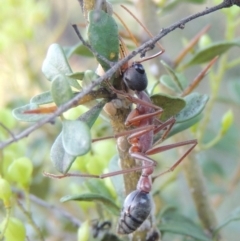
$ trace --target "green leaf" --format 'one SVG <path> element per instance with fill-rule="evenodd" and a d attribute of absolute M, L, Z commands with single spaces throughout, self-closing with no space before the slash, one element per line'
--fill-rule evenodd
<path fill-rule="evenodd" d="M 203 110 L 208 100 L 208 96 L 204 94 L 204 95 L 197 93 L 192 93 L 185 97 L 184 96 L 185 103 L 186 101 L 186 105 L 176 116 L 176 122 L 184 122 L 200 114 Z"/>
<path fill-rule="evenodd" d="M 166 75 L 162 75 L 160 78 L 160 83 L 164 86 L 173 91 L 177 93 L 182 93 L 182 89 L 185 89 L 187 85 L 187 80 L 184 75 L 180 74 L 175 73 L 177 74 L 176 75 L 178 79 L 178 80 L 181 84 L 182 88 L 180 90 L 179 86 L 175 83 L 177 82 L 175 81 L 170 77 L 172 76 Z"/>
<path fill-rule="evenodd" d="M 202 113 L 200 113 L 200 114 L 186 121 L 179 123 L 175 123 L 173 127 L 169 133 L 168 136 L 169 137 L 174 135 L 189 128 L 200 121 L 203 117 Z"/>
<path fill-rule="evenodd" d="M 119 51 L 119 46 L 118 27 L 115 21 L 112 16 L 103 11 L 97 11 L 93 10 L 89 12 L 89 19 L 88 36 L 89 42 L 92 47 L 96 52 L 110 61 L 118 61 Z M 109 69 L 111 67 L 102 60 L 98 58 L 97 60 L 101 65 L 105 71 Z"/>
<path fill-rule="evenodd" d="M 76 157 L 71 155 L 66 152 L 63 146 L 62 139 L 62 133 L 60 133 L 53 144 L 51 149 L 50 154 L 51 160 L 56 170 L 64 174 L 68 171 L 74 161 L 75 161 Z"/>
<path fill-rule="evenodd" d="M 67 58 L 71 57 L 74 53 L 75 54 L 87 57 L 92 57 L 93 55 L 91 51 L 87 48 L 80 42 L 81 43 L 75 44 L 77 45 L 67 47 L 63 47 L 64 52 Z"/>
<path fill-rule="evenodd" d="M 71 74 L 72 72 L 64 52 L 61 46 L 57 44 L 52 44 L 49 48 L 45 59 L 42 66 L 42 71 L 46 77 L 49 81 L 53 81 L 55 79 L 60 75 L 62 79 L 63 78 L 65 77 L 70 85 L 78 89 L 82 89 L 81 88 L 78 82 L 74 79 L 66 76 L 66 74 Z"/>
<path fill-rule="evenodd" d="M 51 115 L 49 114 L 32 114 L 24 113 L 25 111 L 37 109 L 38 107 L 39 106 L 34 103 L 33 103 L 17 108 L 12 111 L 13 116 L 18 120 L 22 121 L 31 122 L 35 122 L 40 121 L 40 120 L 49 116 Z"/>
<path fill-rule="evenodd" d="M 184 108 L 186 104 L 184 99 L 179 97 L 175 97 L 163 94 L 156 94 L 150 97 L 153 103 L 154 104 L 160 107 L 164 110 L 162 114 L 160 119 L 164 121 L 168 119 L 173 116 L 174 116 L 178 113 Z"/>
<path fill-rule="evenodd" d="M 106 102 L 107 101 L 102 101 L 100 102 L 89 110 L 80 116 L 78 119 L 79 120 L 86 123 L 87 124 L 89 128 L 91 128 L 97 119 L 101 112 Z"/>
<path fill-rule="evenodd" d="M 84 72 L 77 72 L 70 74 L 66 74 L 66 76 L 76 79 L 81 80 L 83 80 L 84 74 Z"/>
<path fill-rule="evenodd" d="M 96 193 L 85 193 L 87 194 L 73 195 L 69 195 L 61 198 L 60 200 L 61 202 L 72 201 L 88 201 L 99 202 L 103 204 L 106 208 L 108 210 L 112 212 L 112 214 L 117 215 L 119 215 L 120 209 L 114 202 L 114 201 L 100 194 Z"/>
<path fill-rule="evenodd" d="M 227 219 L 214 230 L 214 236 L 222 229 L 228 225 L 232 222 L 239 221 L 240 219 L 240 207 L 238 207 L 232 212 L 231 213 Z"/>
<path fill-rule="evenodd" d="M 94 178 L 89 178 L 89 179 L 85 181 L 85 184 L 91 193 L 98 193 L 102 195 L 107 198 L 112 199 L 113 197 L 110 191 L 103 180 L 96 178 L 98 179 Z"/>
<path fill-rule="evenodd" d="M 80 156 L 85 154 L 90 150 L 91 144 L 91 136 L 89 128 L 87 124 L 81 121 L 77 120 L 64 120 L 63 123 L 62 139 L 64 148 L 67 153 L 73 156 Z"/>
<path fill-rule="evenodd" d="M 84 87 L 90 85 L 88 84 L 92 84 L 93 81 L 98 78 L 98 76 L 94 71 L 90 70 L 86 70 L 84 73 L 84 76 L 82 81 L 82 85 L 83 89 Z"/>
<path fill-rule="evenodd" d="M 224 53 L 231 48 L 235 46 L 240 47 L 240 40 L 236 41 L 226 41 L 214 43 L 203 49 L 199 50 L 185 66 L 200 64 L 207 62 L 211 60 L 215 57 Z"/>
<path fill-rule="evenodd" d="M 74 95 L 72 90 L 65 76 L 61 75 L 59 75 L 52 81 L 51 90 L 52 97 L 57 106 L 59 106 L 67 102 L 71 99 L 72 99 Z"/>
<path fill-rule="evenodd" d="M 181 74 L 176 73 L 175 70 L 174 70 L 166 63 L 162 60 L 161 61 L 161 62 L 167 71 L 169 75 L 171 78 L 172 82 L 170 86 L 173 88 L 174 85 L 174 87 L 176 92 L 182 92 L 187 85 L 187 82 L 185 77 Z M 166 77 L 164 77 L 165 79 L 165 84 L 169 83 L 169 78 L 166 83 Z"/>
<path fill-rule="evenodd" d="M 50 91 L 46 91 L 48 92 L 44 92 L 31 98 L 30 103 L 34 103 L 38 105 L 41 105 L 51 103 L 53 102 L 53 99 Z"/>
<path fill-rule="evenodd" d="M 114 187 L 114 189 L 118 197 L 118 201 L 119 199 L 121 203 L 123 203 L 125 198 L 125 191 L 123 175 L 115 175 L 110 177 L 112 183 Z M 119 155 L 116 155 L 112 157 L 109 163 L 108 168 L 109 172 L 112 172 L 119 171 Z"/>
<path fill-rule="evenodd" d="M 158 226 L 159 230 L 163 233 L 166 232 L 170 233 L 174 233 L 186 236 L 189 236 L 197 240 L 202 241 L 209 241 L 213 240 L 207 237 L 207 236 L 202 229 L 193 222 L 193 221 L 186 217 L 169 208 L 161 215 L 161 221 Z"/>
<path fill-rule="evenodd" d="M 239 103 L 240 103 L 240 84 L 239 79 L 234 80 L 227 83 L 229 84 L 230 95 L 233 99 Z"/>

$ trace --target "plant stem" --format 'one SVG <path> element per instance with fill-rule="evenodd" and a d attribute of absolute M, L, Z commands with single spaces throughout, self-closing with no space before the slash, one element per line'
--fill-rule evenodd
<path fill-rule="evenodd" d="M 212 236 L 213 234 L 214 229 L 217 227 L 217 223 L 215 215 L 212 207 L 208 198 L 207 191 L 204 182 L 204 178 L 201 170 L 198 164 L 196 157 L 196 151 L 193 150 L 185 159 L 183 163 L 184 170 L 186 178 L 188 182 L 189 187 L 199 218 L 203 226 L 209 235 Z"/>

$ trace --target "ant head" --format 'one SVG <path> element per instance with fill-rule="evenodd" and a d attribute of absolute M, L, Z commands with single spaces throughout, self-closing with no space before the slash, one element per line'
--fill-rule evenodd
<path fill-rule="evenodd" d="M 142 91 L 146 89 L 148 84 L 147 76 L 146 75 L 145 70 L 142 64 L 138 62 L 133 62 L 125 71 L 123 74 L 123 80 L 127 87 L 132 90 L 137 91 Z"/>
<path fill-rule="evenodd" d="M 158 47 L 162 50 L 156 54 L 149 57 L 143 58 L 141 60 L 133 62 L 134 63 L 126 63 L 126 64 L 122 66 L 121 72 L 123 73 L 123 80 L 127 87 L 132 90 L 137 91 L 143 91 L 147 88 L 148 82 L 146 74 L 144 69 L 141 63 L 148 60 L 152 59 L 160 55 L 164 52 L 164 50 L 161 45 L 157 43 Z M 138 42 L 127 26 L 117 13 L 113 12 L 120 21 L 127 31 L 130 37 L 134 43 L 138 46 Z M 120 43 L 120 54 L 122 58 L 126 56 L 127 53 L 128 55 L 128 50 L 124 42 L 119 35 Z M 148 34 L 150 37 L 154 37 L 153 36 L 141 22 L 128 10 L 125 6 L 121 5 L 142 27 Z"/>

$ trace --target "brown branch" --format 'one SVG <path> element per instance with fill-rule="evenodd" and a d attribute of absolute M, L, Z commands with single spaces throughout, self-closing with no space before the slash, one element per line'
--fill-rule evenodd
<path fill-rule="evenodd" d="M 189 16 L 171 25 L 167 28 L 162 29 L 159 34 L 154 37 L 143 44 L 134 51 L 124 58 L 119 61 L 110 68 L 105 74 L 94 81 L 92 81 L 92 84 L 88 86 L 81 92 L 72 99 L 65 104 L 61 106 L 51 115 L 36 123 L 15 136 L 15 138 L 12 138 L 0 143 L 0 150 L 14 142 L 26 137 L 34 131 L 42 126 L 46 123 L 54 121 L 56 117 L 57 117 L 67 110 L 75 103 L 79 101 L 83 96 L 87 94 L 96 86 L 100 84 L 103 80 L 111 78 L 112 75 L 125 63 L 131 59 L 139 53 L 146 51 L 150 47 L 165 36 L 177 28 L 181 28 L 187 23 L 197 18 L 216 11 L 224 8 L 228 8 L 234 5 L 240 6 L 240 0 L 225 0 L 220 4 L 215 6 L 204 10 L 198 13 Z"/>

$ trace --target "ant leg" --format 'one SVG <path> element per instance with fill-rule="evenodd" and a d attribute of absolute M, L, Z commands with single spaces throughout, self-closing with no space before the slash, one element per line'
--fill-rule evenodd
<path fill-rule="evenodd" d="M 197 144 L 197 140 L 195 138 L 194 140 L 190 140 L 176 143 L 159 147 L 154 148 L 147 151 L 146 152 L 147 155 L 150 155 L 162 152 L 178 147 L 187 145 L 191 145 L 191 146 L 176 162 L 167 170 L 161 173 L 155 177 L 155 178 L 160 176 L 168 172 L 170 172 L 174 170 L 182 161 L 193 149 Z"/>
<path fill-rule="evenodd" d="M 158 106 L 146 101 L 135 97 L 127 93 L 120 90 L 115 89 L 109 82 L 107 79 L 105 82 L 108 86 L 110 90 L 111 90 L 115 93 L 126 98 L 127 99 L 131 102 L 135 104 L 139 104 L 144 106 L 152 108 L 156 110 L 161 110 L 163 111 L 161 107 Z"/>
<path fill-rule="evenodd" d="M 143 120 L 151 118 L 157 116 L 161 115 L 163 111 L 162 109 L 157 110 L 154 112 L 140 115 L 138 109 L 135 109 L 131 111 L 128 116 L 125 122 L 125 125 L 128 126 L 135 125 L 133 126 L 138 126 L 139 122 Z"/>
<path fill-rule="evenodd" d="M 92 178 L 96 178 L 103 179 L 109 177 L 115 176 L 118 175 L 125 174 L 137 171 L 139 171 L 145 168 L 152 167 L 153 165 L 154 164 L 147 166 L 137 166 L 132 168 L 116 171 L 104 174 L 98 175 L 89 174 L 81 173 L 68 173 L 60 175 L 58 175 L 46 172 L 43 172 L 43 175 L 50 178 L 57 179 L 61 179 L 67 177 L 75 177 Z M 153 161 L 155 164 L 155 162 L 153 159 L 151 162 Z M 148 160 L 151 160 L 149 157 Z"/>
<path fill-rule="evenodd" d="M 160 139 L 153 145 L 159 144 L 159 142 L 164 140 L 168 134 L 175 122 L 175 118 L 173 117 L 167 120 L 167 121 L 163 123 L 158 126 L 153 125 L 149 126 L 144 126 L 146 127 L 141 129 L 141 127 L 134 130 L 137 130 L 128 136 L 128 141 L 131 145 L 132 143 L 132 138 L 135 142 L 135 138 L 139 138 L 143 135 L 151 131 L 153 131 L 153 135 L 163 130 L 164 131 Z M 151 148 L 150 150 L 155 150 L 155 148 Z M 148 155 L 149 155 L 148 150 L 146 153 Z M 158 153 L 159 151 L 155 152 Z M 149 127 L 153 126 L 152 127 L 152 128 Z M 158 146 L 157 148 L 159 148 Z M 154 152 L 153 154 L 155 154 Z M 147 128 L 148 127 L 150 128 Z M 131 151 L 131 148 L 130 149 Z M 132 153 L 131 154 L 132 156 Z"/>
<path fill-rule="evenodd" d="M 50 178 L 57 179 L 61 179 L 67 177 L 88 177 L 95 178 L 99 178 L 99 176 L 98 175 L 86 174 L 69 173 L 61 174 L 63 175 L 58 175 L 46 172 L 43 172 L 43 175 Z"/>
<path fill-rule="evenodd" d="M 159 144 L 163 141 L 165 140 L 169 133 L 176 121 L 175 117 L 172 117 L 170 118 L 166 121 L 162 123 L 160 123 L 154 131 L 154 134 L 156 134 L 162 130 L 164 130 L 163 134 L 162 134 L 160 139 L 155 142 L 154 145 L 155 146 Z"/>
<path fill-rule="evenodd" d="M 143 130 L 143 134 L 144 134 L 155 129 L 157 127 L 154 125 L 147 125 L 149 126 L 144 126 L 136 128 L 118 133 L 112 136 L 108 136 L 100 138 L 94 139 L 92 139 L 92 141 L 93 143 L 98 141 L 110 139 L 114 138 L 118 138 L 118 137 L 130 135 L 137 132 L 142 132 Z"/>

